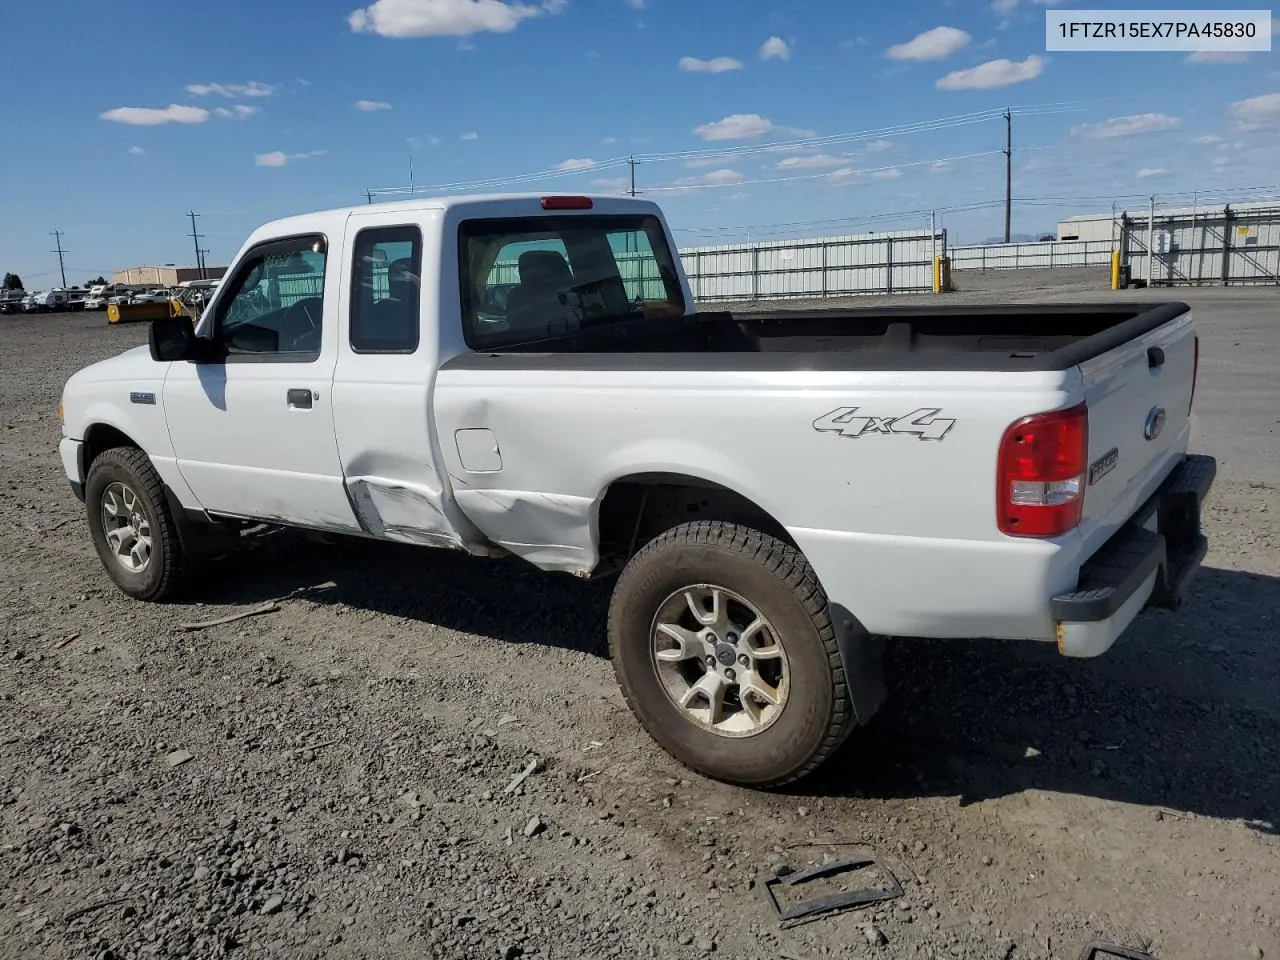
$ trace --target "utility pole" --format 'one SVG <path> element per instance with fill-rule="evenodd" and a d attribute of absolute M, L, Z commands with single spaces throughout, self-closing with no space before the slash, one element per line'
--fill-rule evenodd
<path fill-rule="evenodd" d="M 410 192 L 410 199 L 414 197 L 415 188 L 414 173 L 414 159 L 412 154 L 409 159 L 409 170 Z"/>
<path fill-rule="evenodd" d="M 193 240 L 196 256 L 196 265 L 200 273 L 200 279 L 205 279 L 205 272 L 201 255 L 200 240 L 204 235 L 198 234 L 196 226 L 196 218 L 201 215 L 189 210 L 188 215 L 191 221 L 191 225 L 192 231 L 190 235 Z"/>
<path fill-rule="evenodd" d="M 1153 258 L 1154 236 L 1154 222 L 1155 194 L 1149 196 L 1149 225 L 1147 241 L 1147 285 L 1154 288 Z"/>
<path fill-rule="evenodd" d="M 199 253 L 200 255 L 198 264 L 201 272 L 201 279 L 207 279 L 207 255 L 210 251 L 206 248 L 200 248 Z"/>
<path fill-rule="evenodd" d="M 373 195 L 371 189 L 366 190 L 367 201 L 370 206 L 373 202 Z"/>
<path fill-rule="evenodd" d="M 1006 244 L 1011 242 L 1012 183 L 1012 137 L 1011 110 L 1007 108 L 1003 116 L 1006 121 L 1006 145 L 1004 151 L 1006 161 L 1005 221 L 1004 240 Z"/>
<path fill-rule="evenodd" d="M 61 247 L 61 232 L 56 230 L 50 233 L 56 237 L 56 248 L 54 252 L 59 256 L 60 272 L 62 280 L 62 287 L 65 288 L 66 284 L 64 260 L 64 255 L 67 251 Z"/>
<path fill-rule="evenodd" d="M 632 154 L 628 161 L 630 169 L 630 184 L 629 195 L 635 197 L 638 192 L 636 186 L 636 168 L 638 163 Z"/>

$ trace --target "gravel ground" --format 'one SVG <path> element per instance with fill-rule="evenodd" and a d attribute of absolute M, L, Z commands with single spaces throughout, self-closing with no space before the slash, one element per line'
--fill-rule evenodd
<path fill-rule="evenodd" d="M 1045 645 L 894 641 L 889 666 L 895 697 L 819 776 L 782 795 L 757 794 L 696 779 L 656 750 L 625 709 L 602 648 L 608 584 L 584 584 L 511 564 L 366 543 L 324 543 L 293 533 L 264 533 L 214 565 L 191 605 L 151 606 L 124 599 L 102 573 L 56 457 L 56 405 L 63 380 L 79 366 L 144 341 L 144 327 L 110 328 L 99 314 L 0 319 L 0 589 L 4 620 L 0 676 L 0 957 L 280 957 L 839 957 L 1074 958 L 1092 937 L 1148 948 L 1160 960 L 1280 958 L 1280 629 L 1280 395 L 1275 290 L 1179 291 L 1197 310 L 1203 340 L 1195 447 L 1220 457 L 1220 474 L 1207 516 L 1210 557 L 1182 611 L 1150 614 L 1104 659 L 1068 663 Z M 799 868 L 867 850 L 903 882 L 899 900 L 782 929 L 767 910 L 758 881 L 778 861 Z M 961 275 L 957 299 L 1095 298 L 1097 276 Z M 196 632 L 181 627 L 277 599 L 279 611 Z"/>

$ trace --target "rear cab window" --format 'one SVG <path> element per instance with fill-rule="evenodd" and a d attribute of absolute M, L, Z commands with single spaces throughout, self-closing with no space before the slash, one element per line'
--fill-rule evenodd
<path fill-rule="evenodd" d="M 460 227 L 461 295 L 465 339 L 471 349 L 494 349 L 568 333 L 590 326 L 649 318 L 682 316 L 687 311 L 677 270 L 659 218 L 649 215 L 583 215 L 464 221 Z"/>

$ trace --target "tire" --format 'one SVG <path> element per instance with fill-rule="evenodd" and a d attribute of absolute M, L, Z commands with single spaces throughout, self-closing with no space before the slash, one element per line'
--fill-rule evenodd
<path fill-rule="evenodd" d="M 845 740 L 853 726 L 851 700 L 825 595 L 810 564 L 796 548 L 740 523 L 700 522 L 676 526 L 642 548 L 623 569 L 612 595 L 608 625 L 610 653 L 616 676 L 630 709 L 657 744 L 685 766 L 707 777 L 746 787 L 774 789 L 798 780 L 823 764 Z M 688 692 L 707 683 L 725 692 L 719 722 L 711 695 Z M 770 691 L 778 706 L 770 707 L 748 687 Z M 740 620 L 762 618 L 766 629 L 745 630 Z M 718 589 L 727 614 L 716 619 L 714 594 Z M 710 647 L 705 638 L 718 632 L 716 645 Z M 726 678 L 732 669 L 738 688 Z M 689 640 L 699 622 L 704 629 Z M 691 696 L 688 708 L 677 702 Z M 692 612 L 696 602 L 703 615 Z"/>
<path fill-rule="evenodd" d="M 162 601 L 174 596 L 180 584 L 184 556 L 176 525 L 165 496 L 162 483 L 149 458 L 140 450 L 128 446 L 106 450 L 94 460 L 89 468 L 85 494 L 87 517 L 93 543 L 108 576 L 127 596 L 146 601 Z M 150 546 L 146 563 L 129 570 L 130 561 L 137 564 L 140 554 L 131 552 L 129 561 L 121 557 L 113 543 L 128 550 L 129 535 L 112 537 L 110 514 L 114 510 L 116 516 L 127 515 L 145 523 L 145 528 L 131 523 L 129 530 L 144 532 Z M 135 544 L 144 537 L 134 535 Z"/>

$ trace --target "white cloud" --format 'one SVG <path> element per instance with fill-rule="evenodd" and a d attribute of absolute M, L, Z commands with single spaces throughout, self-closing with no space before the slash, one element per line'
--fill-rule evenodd
<path fill-rule="evenodd" d="M 591 185 L 606 191 L 615 192 L 626 192 L 629 188 L 629 181 L 624 178 L 608 178 L 604 179 L 594 179 L 590 181 Z"/>
<path fill-rule="evenodd" d="M 477 132 L 472 131 L 463 134 L 460 138 L 461 141 L 476 141 L 480 138 Z"/>
<path fill-rule="evenodd" d="M 715 186 L 739 183 L 744 179 L 743 175 L 737 171 L 730 169 L 720 169 L 700 176 L 679 178 L 674 182 L 678 186 Z"/>
<path fill-rule="evenodd" d="M 1275 125 L 1280 122 L 1280 93 L 1271 93 L 1231 103 L 1228 113 L 1241 129 L 1256 129 Z"/>
<path fill-rule="evenodd" d="M 972 36 L 963 30 L 948 26 L 939 26 L 921 33 L 908 42 L 891 46 L 886 53 L 889 58 L 895 60 L 928 61 L 942 59 L 958 51 L 970 42 Z"/>
<path fill-rule="evenodd" d="M 884 152 L 893 148 L 894 144 L 889 140 L 881 139 L 872 142 L 865 147 L 870 152 Z"/>
<path fill-rule="evenodd" d="M 1085 139 L 1107 139 L 1165 131 L 1175 129 L 1181 125 L 1181 118 L 1161 113 L 1147 113 L 1114 118 L 1095 124 L 1084 124 L 1071 127 L 1072 135 Z"/>
<path fill-rule="evenodd" d="M 348 16 L 348 23 L 353 32 L 372 32 L 384 37 L 399 38 L 442 36 L 466 36 L 483 32 L 506 33 L 512 31 L 524 20 L 542 15 L 559 13 L 568 5 L 562 0 L 549 0 L 541 6 L 498 0 L 376 0 L 371 5 L 354 11 Z"/>
<path fill-rule="evenodd" d="M 260 112 L 260 108 L 256 106 L 238 104 L 231 107 L 219 107 L 214 109 L 214 114 L 220 118 L 229 119 L 244 119 L 255 114 Z"/>
<path fill-rule="evenodd" d="M 993 10 L 1000 15 L 1006 16 L 1014 11 L 1019 4 L 1019 0 L 993 0 L 991 5 Z"/>
<path fill-rule="evenodd" d="M 645 7 L 645 0 L 626 0 L 628 6 L 636 10 L 643 10 Z"/>
<path fill-rule="evenodd" d="M 684 166 L 690 169 L 696 169 L 719 165 L 725 162 L 725 157 L 720 155 L 712 155 L 714 156 L 697 157 L 685 161 Z"/>
<path fill-rule="evenodd" d="M 934 174 L 948 174 L 954 171 L 954 166 L 950 161 L 940 160 L 934 162 L 930 167 L 930 172 Z"/>
<path fill-rule="evenodd" d="M 678 178 L 670 186 L 657 189 L 665 192 L 676 193 L 683 193 L 709 187 L 725 187 L 739 184 L 745 179 L 743 175 L 737 171 L 728 168 L 715 170 L 703 175 Z"/>
<path fill-rule="evenodd" d="M 185 105 L 172 104 L 165 108 L 121 107 L 106 111 L 100 115 L 100 119 L 131 125 L 150 126 L 174 123 L 183 124 L 202 124 L 209 118 L 209 111 L 202 108 Z"/>
<path fill-rule="evenodd" d="M 704 140 L 711 141 L 754 139 L 774 131 L 776 127 L 770 120 L 757 114 L 732 114 L 720 120 L 698 126 L 693 131 Z"/>
<path fill-rule="evenodd" d="M 1220 136 L 1211 134 L 1207 134 L 1196 137 L 1193 141 L 1197 144 L 1204 145 L 1212 145 L 1222 143 L 1224 139 Z"/>
<path fill-rule="evenodd" d="M 148 152 L 144 148 L 135 145 L 130 147 L 128 151 L 131 155 L 140 156 L 144 155 Z"/>
<path fill-rule="evenodd" d="M 1006 58 L 989 61 L 972 68 L 955 71 L 938 80 L 936 85 L 939 89 L 951 91 L 960 90 L 999 88 L 1031 80 L 1041 75 L 1047 63 L 1046 59 L 1037 55 L 1030 55 L 1023 61 L 1013 61 Z"/>
<path fill-rule="evenodd" d="M 593 167 L 597 165 L 597 160 L 586 158 L 570 158 L 555 165 L 553 169 L 560 171 L 572 171 L 581 170 Z"/>
<path fill-rule="evenodd" d="M 294 160 L 302 160 L 327 155 L 330 151 L 321 149 L 305 152 L 286 154 L 281 151 L 274 151 L 269 153 L 257 155 L 255 159 L 255 165 L 265 167 L 282 167 Z"/>
<path fill-rule="evenodd" d="M 365 112 L 372 112 L 383 111 L 392 109 L 392 105 L 387 101 L 366 100 L 362 99 L 355 102 L 354 107 L 358 110 Z"/>
<path fill-rule="evenodd" d="M 1170 171 L 1164 168 L 1143 168 L 1137 171 L 1136 176 L 1139 179 L 1148 179 L 1157 177 L 1161 177 L 1169 175 Z"/>
<path fill-rule="evenodd" d="M 839 157 L 826 154 L 787 156 L 776 165 L 777 169 L 785 170 L 820 169 L 844 166 L 848 161 L 848 157 Z"/>
<path fill-rule="evenodd" d="M 1196 51 L 1191 53 L 1185 58 L 1185 62 L 1192 64 L 1211 63 L 1240 63 L 1248 60 L 1248 53 L 1239 51 Z"/>
<path fill-rule="evenodd" d="M 772 36 L 760 47 L 759 56 L 761 60 L 789 60 L 791 56 L 791 49 L 785 41 L 776 36 Z"/>
<path fill-rule="evenodd" d="M 278 91 L 275 86 L 256 81 L 252 81 L 246 84 L 191 84 L 185 88 L 187 93 L 197 96 L 218 95 L 229 98 L 241 97 L 258 98 L 274 96 Z"/>
<path fill-rule="evenodd" d="M 720 73 L 742 69 L 744 65 L 740 60 L 725 56 L 716 57 L 708 60 L 687 56 L 681 58 L 679 62 L 679 70 L 687 72 Z"/>
<path fill-rule="evenodd" d="M 612 136 L 603 138 L 601 142 L 604 145 L 611 145 L 617 143 L 617 138 Z"/>
<path fill-rule="evenodd" d="M 893 167 L 867 171 L 846 167 L 833 172 L 827 179 L 838 184 L 845 184 L 865 182 L 869 180 L 889 181 L 901 178 L 904 174 L 900 168 Z"/>

